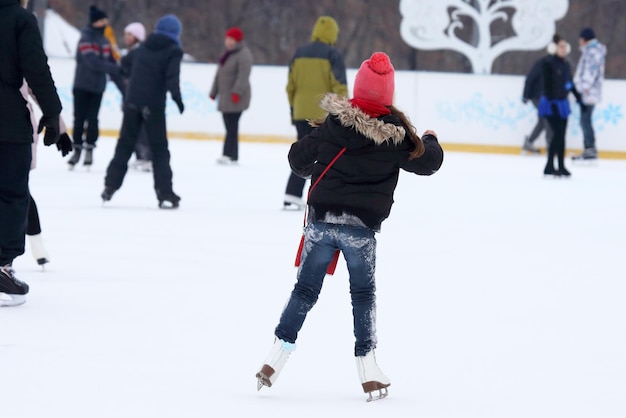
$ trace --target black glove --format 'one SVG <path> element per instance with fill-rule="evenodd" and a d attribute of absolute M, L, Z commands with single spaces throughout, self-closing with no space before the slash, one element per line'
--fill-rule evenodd
<path fill-rule="evenodd" d="M 57 142 L 59 138 L 60 134 L 59 121 L 59 115 L 54 116 L 43 116 L 40 120 L 37 132 L 38 134 L 42 132 L 45 127 L 45 132 L 43 141 L 45 146 L 49 146 Z"/>
<path fill-rule="evenodd" d="M 61 152 L 63 157 L 67 156 L 73 148 L 73 143 L 68 134 L 64 133 L 60 135 L 58 140 L 56 144 L 58 150 Z"/>
<path fill-rule="evenodd" d="M 174 100 L 179 110 L 180 114 L 183 114 L 185 108 L 181 98 L 179 97 L 175 98 L 174 99 Z"/>
<path fill-rule="evenodd" d="M 522 100 L 523 104 L 526 104 L 529 100 L 528 98 L 524 97 Z"/>

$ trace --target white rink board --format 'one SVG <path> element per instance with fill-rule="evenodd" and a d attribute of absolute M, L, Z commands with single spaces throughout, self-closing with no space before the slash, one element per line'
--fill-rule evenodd
<path fill-rule="evenodd" d="M 407 113 L 420 133 L 427 129 L 435 129 L 443 142 L 467 144 L 502 146 L 519 146 L 536 122 L 536 112 L 531 104 L 524 105 L 521 100 L 524 76 L 484 75 L 405 71 L 396 71 L 396 106 Z M 254 66 L 251 74 L 252 100 L 250 108 L 242 115 L 239 132 L 243 135 L 295 139 L 295 128 L 290 124 L 289 107 L 286 96 L 287 66 Z M 181 74 L 182 93 L 186 108 L 184 115 L 179 115 L 173 102 L 168 102 L 168 130 L 181 134 L 218 137 L 224 134 L 222 117 L 208 95 L 215 73 L 216 64 L 183 63 Z M 626 151 L 626 145 L 622 133 L 626 131 L 625 110 L 626 80 L 605 80 L 604 101 L 595 108 L 594 120 L 599 151 Z M 72 87 L 75 62 L 71 59 L 51 59 L 50 64 L 64 108 L 63 114 L 70 127 L 72 122 Z M 109 83 L 103 101 L 100 116 L 100 129 L 118 131 L 121 124 L 121 96 L 113 83 Z M 572 101 L 573 113 L 569 120 L 567 142 L 568 147 L 582 148 L 582 135 L 579 125 L 579 108 Z M 348 72 L 348 84 L 351 91 L 356 70 L 351 68 Z"/>

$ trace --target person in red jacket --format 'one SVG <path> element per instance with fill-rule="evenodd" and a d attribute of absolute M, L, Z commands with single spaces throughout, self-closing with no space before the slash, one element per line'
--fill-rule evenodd
<path fill-rule="evenodd" d="M 310 177 L 315 187 L 311 189 L 307 203 L 308 213 L 297 280 L 275 330 L 275 343 L 257 375 L 258 389 L 273 385 L 295 346 L 296 340 L 308 313 L 316 303 L 329 265 L 338 249 L 342 252 L 347 264 L 354 321 L 355 344 L 354 349 L 358 373 L 364 392 L 379 397 L 386 396 L 390 380 L 378 367 L 374 352 L 377 344 L 375 290 L 376 242 L 375 233 L 380 231 L 382 222 L 389 216 L 400 170 L 427 176 L 437 172 L 443 161 L 443 151 L 434 132 L 428 129 L 420 139 L 406 116 L 392 105 L 394 90 L 394 69 L 387 55 L 377 51 L 362 64 L 355 78 L 353 99 L 331 93 L 323 97 L 319 106 L 329 114 L 325 118 L 312 122 L 317 128 L 291 146 L 288 157 L 293 172 L 304 178 Z"/>

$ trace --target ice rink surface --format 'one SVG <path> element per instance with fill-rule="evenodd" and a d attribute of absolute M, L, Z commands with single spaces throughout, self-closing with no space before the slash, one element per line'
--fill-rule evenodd
<path fill-rule="evenodd" d="M 401 174 L 391 215 L 378 236 L 378 363 L 392 381 L 387 400 L 366 404 L 357 376 L 353 355 L 352 319 L 345 264 L 341 258 L 336 274 L 327 278 L 319 301 L 310 314 L 298 340 L 298 346 L 274 387 L 257 392 L 255 374 L 273 343 L 273 330 L 297 275 L 293 262 L 301 232 L 302 212 L 282 211 L 282 199 L 289 171 L 286 144 L 241 143 L 239 167 L 224 167 L 214 162 L 221 154 L 221 142 L 171 140 L 174 189 L 182 198 L 180 210 L 158 210 L 150 174 L 129 170 L 122 189 L 104 206 L 100 199 L 105 171 L 116 140 L 101 137 L 90 172 L 79 165 L 72 173 L 56 150 L 39 146 L 39 166 L 31 175 L 31 191 L 39 206 L 44 238 L 51 260 L 43 273 L 28 251 L 14 263 L 18 276 L 32 287 L 25 306 L 0 309 L 0 417 L 13 418 L 371 417 L 486 418 L 621 418 L 626 417 L 626 267 L 626 161 L 599 160 L 595 165 L 568 165 L 573 178 L 561 180 L 543 178 L 544 157 L 447 153 L 441 171 L 430 178 Z"/>

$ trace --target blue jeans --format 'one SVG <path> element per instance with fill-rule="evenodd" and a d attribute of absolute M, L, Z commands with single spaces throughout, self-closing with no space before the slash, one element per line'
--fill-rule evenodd
<path fill-rule="evenodd" d="M 305 229 L 305 240 L 302 256 L 301 264 L 298 270 L 297 280 L 288 302 L 281 315 L 275 334 L 279 338 L 290 343 L 294 343 L 308 313 L 316 303 L 326 274 L 326 270 L 336 249 L 341 250 L 347 263 L 352 306 L 356 356 L 363 356 L 376 347 L 375 261 L 376 257 L 376 241 L 373 230 L 364 227 L 316 222 L 310 222 Z"/>
<path fill-rule="evenodd" d="M 595 105 L 584 105 L 584 111 L 581 107 L 580 125 L 583 133 L 584 143 L 584 149 L 595 149 L 595 136 L 593 127 L 592 122 L 592 115 Z"/>

